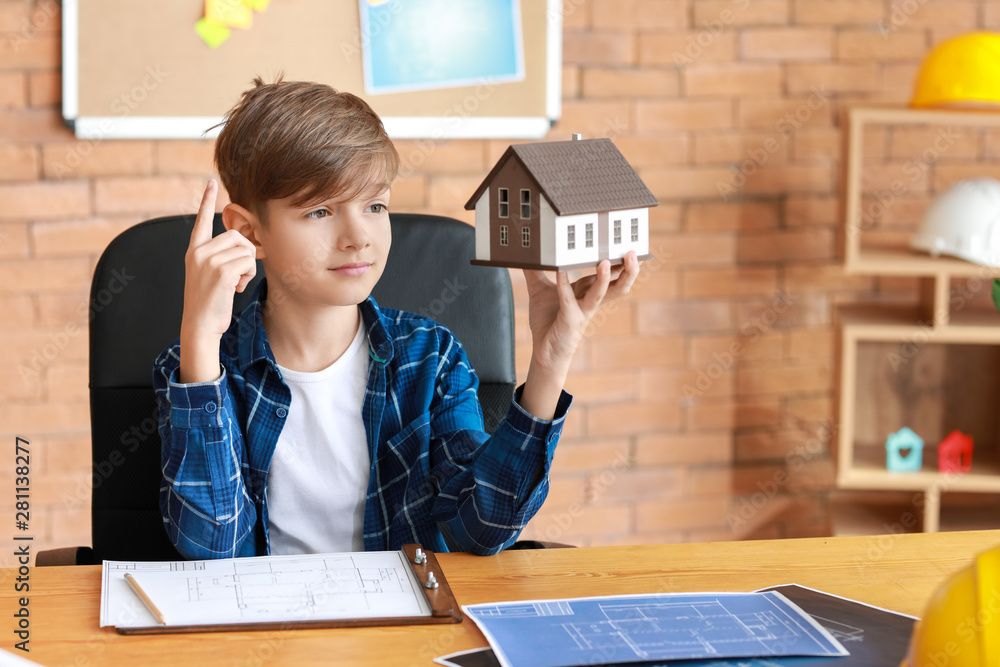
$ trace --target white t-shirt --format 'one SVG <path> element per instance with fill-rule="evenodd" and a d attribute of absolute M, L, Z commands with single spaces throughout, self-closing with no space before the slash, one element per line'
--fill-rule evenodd
<path fill-rule="evenodd" d="M 370 459 L 362 416 L 362 409 L 367 383 L 369 362 L 367 333 L 362 322 L 354 339 L 343 355 L 327 368 L 313 373 L 298 372 L 279 367 L 291 394 L 291 404 L 270 465 L 267 492 L 270 548 L 273 555 L 287 554 L 364 551 L 363 530 L 365 500 L 370 474 Z"/>

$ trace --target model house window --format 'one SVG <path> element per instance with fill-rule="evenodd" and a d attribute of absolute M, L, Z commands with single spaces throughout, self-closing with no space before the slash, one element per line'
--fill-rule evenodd
<path fill-rule="evenodd" d="M 593 223 L 587 223 L 585 227 L 585 247 L 590 248 L 594 247 L 593 227 Z"/>
<path fill-rule="evenodd" d="M 622 240 L 622 224 L 621 220 L 614 220 L 613 239 L 614 244 L 620 244 Z"/>
<path fill-rule="evenodd" d="M 520 217 L 523 219 L 529 219 L 531 216 L 531 191 L 528 189 L 521 189 L 521 212 Z"/>
<path fill-rule="evenodd" d="M 499 217 L 504 218 L 509 218 L 509 192 L 508 188 L 499 188 L 498 191 L 499 213 Z"/>
<path fill-rule="evenodd" d="M 524 226 L 526 227 L 522 227 L 522 247 L 530 247 L 531 243 L 531 233 L 530 227 Z"/>
<path fill-rule="evenodd" d="M 500 246 L 508 246 L 509 242 L 509 227 L 506 225 L 500 225 Z"/>
<path fill-rule="evenodd" d="M 575 225 L 569 225 L 567 229 L 567 249 L 572 250 L 576 248 L 576 244 Z"/>
<path fill-rule="evenodd" d="M 639 218 L 631 218 L 631 233 L 630 237 L 632 243 L 637 243 L 639 240 Z"/>

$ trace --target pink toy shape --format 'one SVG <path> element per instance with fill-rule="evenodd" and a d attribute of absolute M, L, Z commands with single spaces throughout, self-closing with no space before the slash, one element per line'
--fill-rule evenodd
<path fill-rule="evenodd" d="M 957 430 L 953 430 L 938 444 L 938 471 L 948 473 L 968 473 L 971 468 L 974 445 L 972 437 Z"/>

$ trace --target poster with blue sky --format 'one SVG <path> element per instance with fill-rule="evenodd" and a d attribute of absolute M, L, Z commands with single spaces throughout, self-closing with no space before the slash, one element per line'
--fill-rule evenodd
<path fill-rule="evenodd" d="M 524 80 L 524 60 L 519 0 L 359 0 L 364 66 L 365 90 L 368 95 L 482 84 L 486 82 L 508 82 Z"/>

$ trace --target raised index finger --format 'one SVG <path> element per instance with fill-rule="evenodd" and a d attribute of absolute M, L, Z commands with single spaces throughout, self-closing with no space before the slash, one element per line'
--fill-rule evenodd
<path fill-rule="evenodd" d="M 201 245 L 211 240 L 213 231 L 213 224 L 218 187 L 215 180 L 211 179 L 207 184 L 192 231 L 189 243 L 189 247 L 193 248 Z"/>

